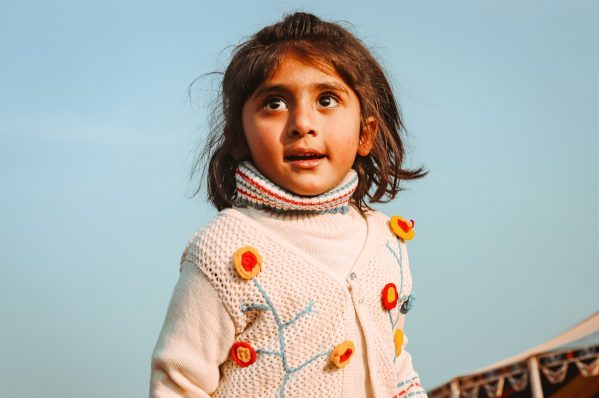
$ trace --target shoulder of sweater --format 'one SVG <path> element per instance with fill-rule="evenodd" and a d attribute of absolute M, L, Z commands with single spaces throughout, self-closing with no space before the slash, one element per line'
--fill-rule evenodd
<path fill-rule="evenodd" d="M 367 220 L 371 220 L 377 222 L 381 222 L 385 223 L 389 221 L 390 217 L 383 213 L 377 210 L 370 210 L 366 212 L 365 211 L 364 215 Z"/>
<path fill-rule="evenodd" d="M 199 240 L 218 231 L 223 228 L 230 228 L 245 221 L 249 220 L 249 218 L 233 208 L 228 208 L 221 211 L 205 225 L 192 234 L 190 242 Z"/>
<path fill-rule="evenodd" d="M 182 255 L 180 263 L 181 267 L 186 260 L 196 264 L 200 263 L 201 258 L 207 255 L 206 249 L 214 248 L 231 243 L 244 235 L 242 231 L 248 231 L 248 226 L 243 222 L 249 220 L 247 217 L 234 210 L 229 208 L 221 211 L 211 220 L 205 225 L 192 234 L 188 242 Z"/>
<path fill-rule="evenodd" d="M 256 227 L 256 222 L 242 211 L 234 208 L 228 208 L 221 211 L 207 224 L 192 234 L 187 247 L 193 244 L 197 244 L 202 241 L 208 239 L 213 239 L 218 236 L 229 235 L 225 232 L 240 228 L 244 229 L 248 228 L 252 229 Z M 362 214 L 369 224 L 375 224 L 384 225 L 388 224 L 390 217 L 383 213 L 377 210 L 370 210 Z"/>

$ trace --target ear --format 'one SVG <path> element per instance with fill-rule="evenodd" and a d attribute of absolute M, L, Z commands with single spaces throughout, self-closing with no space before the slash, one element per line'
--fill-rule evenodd
<path fill-rule="evenodd" d="M 360 139 L 358 149 L 357 151 L 358 155 L 363 156 L 363 157 L 368 155 L 373 147 L 376 136 L 378 132 L 378 123 L 377 119 L 371 116 L 366 119 L 360 135 Z"/>

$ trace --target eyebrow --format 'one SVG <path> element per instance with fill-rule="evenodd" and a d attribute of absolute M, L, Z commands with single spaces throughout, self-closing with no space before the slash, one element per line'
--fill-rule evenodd
<path fill-rule="evenodd" d="M 285 85 L 274 85 L 267 85 L 259 87 L 250 98 L 254 99 L 264 94 L 269 93 L 281 92 L 289 94 L 292 92 L 291 88 Z M 318 82 L 320 83 L 315 83 L 309 86 L 308 89 L 316 91 L 324 91 L 329 90 L 342 92 L 346 94 L 349 94 L 347 89 L 342 85 L 338 83 L 334 82 Z"/>

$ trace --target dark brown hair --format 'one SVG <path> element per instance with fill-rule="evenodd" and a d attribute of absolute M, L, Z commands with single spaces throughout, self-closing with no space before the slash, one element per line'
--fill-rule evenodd
<path fill-rule="evenodd" d="M 351 33 L 339 24 L 324 21 L 311 14 L 299 12 L 287 16 L 280 22 L 262 29 L 233 50 L 232 57 L 222 79 L 219 100 L 212 115 L 212 128 L 205 147 L 198 158 L 193 169 L 194 173 L 203 167 L 202 182 L 207 177 L 208 200 L 219 210 L 230 207 L 235 193 L 235 170 L 241 161 L 250 159 L 242 124 L 242 106 L 263 81 L 272 75 L 286 55 L 292 53 L 324 70 L 333 68 L 354 91 L 360 102 L 362 125 L 366 117 L 374 117 L 378 123 L 378 130 L 369 156 L 356 156 L 353 167 L 359 175 L 359 184 L 351 200 L 362 212 L 370 208 L 367 203 L 381 203 L 391 201 L 400 190 L 400 181 L 420 178 L 427 174 L 422 167 L 415 169 L 403 169 L 404 149 L 401 137 L 405 130 L 393 92 L 383 70 L 367 48 Z M 200 191 L 200 185 L 194 194 Z"/>

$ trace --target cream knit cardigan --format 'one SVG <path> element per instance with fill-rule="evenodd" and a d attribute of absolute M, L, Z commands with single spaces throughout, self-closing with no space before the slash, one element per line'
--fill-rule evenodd
<path fill-rule="evenodd" d="M 426 397 L 409 355 L 404 348 L 408 338 L 396 342 L 393 337 L 403 328 L 404 316 L 399 310 L 412 293 L 412 282 L 405 244 L 390 231 L 387 218 L 379 212 L 368 212 L 364 225 L 365 243 L 325 254 L 345 258 L 348 252 L 355 261 L 340 270 L 316 258 L 257 220 L 260 211 L 245 209 L 227 209 L 192 237 L 182 259 L 181 276 L 174 292 L 164 325 L 153 355 L 150 394 L 154 398 L 182 397 Z M 250 280 L 241 279 L 232 266 L 233 253 L 242 246 L 252 246 L 263 258 L 263 271 Z M 239 341 L 248 342 L 257 354 L 256 362 L 242 368 L 229 358 L 230 346 Z M 339 368 L 330 362 L 331 350 L 345 340 L 354 341 L 355 349 L 347 367 Z M 401 300 L 394 309 L 386 310 L 381 303 L 382 288 L 390 282 L 396 285 Z M 320 220 L 341 215 L 322 215 L 309 221 L 316 228 Z M 352 208 L 354 220 L 359 213 Z"/>

